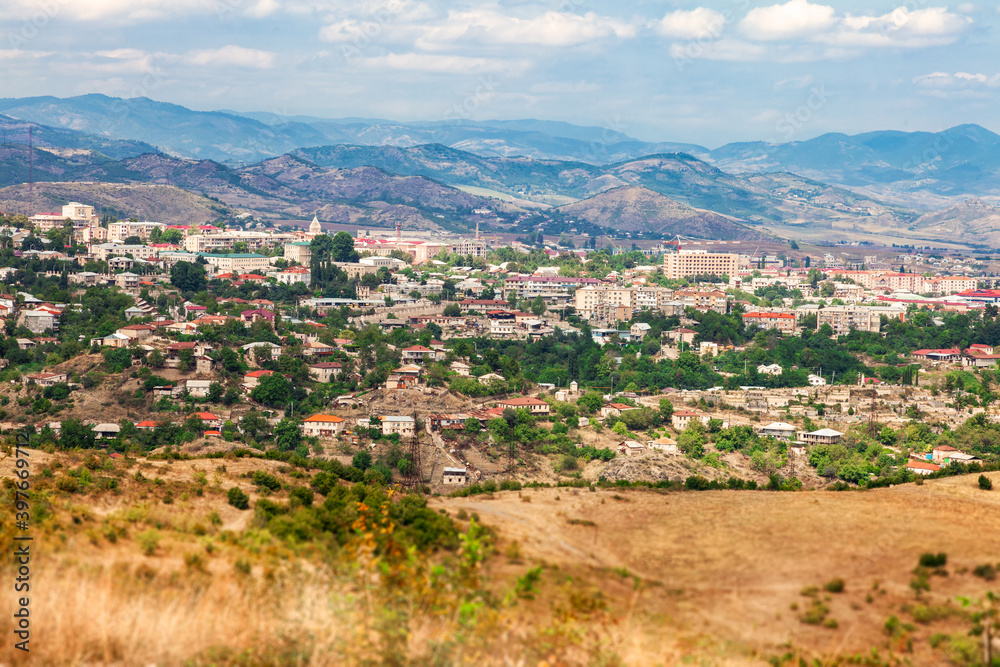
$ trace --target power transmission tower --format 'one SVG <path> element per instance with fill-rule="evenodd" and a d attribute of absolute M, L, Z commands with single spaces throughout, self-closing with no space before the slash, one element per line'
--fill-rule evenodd
<path fill-rule="evenodd" d="M 870 411 L 869 424 L 868 426 L 869 432 L 873 437 L 878 434 L 877 409 L 877 392 L 874 386 L 872 388 L 872 399 Z"/>
<path fill-rule="evenodd" d="M 415 410 L 413 414 L 414 428 L 407 456 L 410 464 L 405 476 L 405 482 L 406 486 L 415 488 L 421 485 L 423 481 L 421 474 L 421 461 L 419 439 L 419 431 L 417 427 L 417 415 Z"/>

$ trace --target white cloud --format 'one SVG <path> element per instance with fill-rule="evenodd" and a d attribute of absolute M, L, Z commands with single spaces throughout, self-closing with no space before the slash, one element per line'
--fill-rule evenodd
<path fill-rule="evenodd" d="M 756 40 L 779 40 L 806 37 L 829 28 L 836 22 L 834 8 L 826 5 L 811 4 L 806 0 L 791 0 L 784 4 L 755 8 L 750 10 L 740 23 L 740 30 L 750 38 Z"/>
<path fill-rule="evenodd" d="M 234 66 L 261 69 L 267 69 L 273 66 L 275 58 L 275 54 L 271 52 L 247 48 L 235 45 L 228 45 L 218 49 L 210 50 L 201 50 L 188 52 L 185 56 L 185 61 L 191 64 L 203 66 Z"/>
<path fill-rule="evenodd" d="M 251 17 L 256 18 L 264 18 L 278 11 L 282 6 L 275 0 L 258 0 L 255 4 L 247 9 L 246 14 Z"/>
<path fill-rule="evenodd" d="M 881 16 L 846 16 L 837 30 L 827 35 L 818 36 L 817 41 L 840 47 L 863 48 L 893 47 L 898 48 L 918 48 L 947 45 L 956 41 L 971 24 L 972 19 L 951 13 L 945 8 L 935 7 L 912 11 L 903 6 Z"/>
<path fill-rule="evenodd" d="M 52 55 L 55 52 L 47 51 L 23 50 L 19 49 L 0 49 L 0 60 L 37 59 Z"/>
<path fill-rule="evenodd" d="M 168 19 L 191 13 L 206 13 L 212 11 L 212 3 L 204 0 L 13 0 L 4 3 L 0 15 L 9 18 L 16 18 L 33 21 L 39 17 L 45 16 L 51 19 L 67 18 L 84 21 L 111 20 L 142 21 Z M 232 2 L 235 0 L 212 0 L 216 2 Z"/>
<path fill-rule="evenodd" d="M 581 15 L 562 12 L 549 11 L 532 18 L 517 18 L 487 8 L 462 11 L 451 11 L 443 22 L 426 26 L 424 33 L 417 43 L 420 48 L 431 50 L 441 49 L 457 43 L 515 45 L 537 45 L 559 47 L 570 46 L 611 37 L 632 38 L 637 32 L 636 26 L 610 17 L 600 16 L 592 12 Z"/>
<path fill-rule="evenodd" d="M 668 13 L 655 25 L 656 31 L 665 36 L 682 39 L 707 39 L 720 37 L 727 22 L 726 16 L 717 11 L 703 7 L 699 7 L 692 10 L 679 10 Z"/>
<path fill-rule="evenodd" d="M 367 68 L 454 74 L 477 74 L 508 71 L 522 71 L 531 65 L 526 61 L 510 61 L 494 58 L 473 57 L 419 53 L 391 53 L 386 55 L 363 58 L 357 62 Z"/>
<path fill-rule="evenodd" d="M 957 72 L 951 73 L 938 71 L 913 78 L 912 83 L 922 88 L 932 89 L 953 88 L 967 88 L 983 86 L 996 87 L 1000 82 L 1000 75 L 991 76 L 980 73 Z"/>

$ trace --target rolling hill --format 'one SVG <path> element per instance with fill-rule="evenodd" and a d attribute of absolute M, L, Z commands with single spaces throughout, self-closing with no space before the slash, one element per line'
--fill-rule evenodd
<path fill-rule="evenodd" d="M 737 223 L 719 214 L 695 209 L 641 186 L 622 186 L 601 193 L 576 203 L 560 207 L 559 211 L 602 227 L 625 232 L 651 231 L 668 236 L 680 234 L 686 237 L 726 240 L 749 240 L 764 239 L 765 235 Z"/>

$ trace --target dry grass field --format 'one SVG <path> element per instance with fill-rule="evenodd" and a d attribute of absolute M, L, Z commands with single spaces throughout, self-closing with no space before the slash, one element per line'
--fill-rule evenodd
<path fill-rule="evenodd" d="M 526 563 L 545 563 L 554 578 L 570 572 L 602 588 L 627 572 L 642 580 L 639 593 L 616 601 L 628 620 L 628 640 L 621 650 L 627 664 L 677 664 L 685 656 L 697 656 L 707 664 L 766 664 L 762 659 L 796 649 L 826 665 L 836 658 L 886 646 L 885 622 L 891 614 L 906 618 L 901 608 L 917 601 L 910 585 L 920 553 L 947 552 L 949 576 L 931 577 L 931 592 L 923 594 L 923 605 L 953 605 L 957 595 L 981 596 L 991 585 L 970 573 L 975 566 L 1000 560 L 1000 493 L 980 491 L 974 475 L 862 492 L 814 492 L 782 493 L 725 491 L 659 494 L 629 490 L 545 489 L 438 501 L 450 512 L 476 513 L 500 534 L 500 552 L 515 540 Z M 820 586 L 836 577 L 845 580 L 845 591 L 826 602 L 838 629 L 805 624 L 798 618 L 812 599 L 799 593 L 807 586 Z M 953 615 L 932 628 L 918 623 L 911 653 L 902 654 L 914 664 L 941 664 L 943 654 L 931 650 L 926 640 L 935 632 L 967 630 L 970 624 Z M 1000 473 L 990 473 L 995 486 L 1000 486 Z"/>
<path fill-rule="evenodd" d="M 269 499 L 287 504 L 291 487 L 308 484 L 308 476 L 283 464 L 263 460 L 113 461 L 121 484 L 112 492 L 60 493 L 51 481 L 87 462 L 83 454 L 33 452 L 33 473 L 45 488 L 47 514 L 35 518 L 32 570 L 32 653 L 16 652 L 9 641 L 0 646 L 0 665 L 329 665 L 352 664 L 437 665 L 717 665 L 770 664 L 845 664 L 848 657 L 864 653 L 868 664 L 975 664 L 961 640 L 971 625 L 954 601 L 959 594 L 980 597 L 993 584 L 971 574 L 972 567 L 1000 560 L 1000 491 L 980 491 L 972 475 L 865 492 L 657 492 L 625 489 L 543 488 L 461 498 L 434 497 L 429 507 L 449 514 L 466 533 L 477 519 L 494 537 L 483 561 L 474 563 L 475 541 L 428 558 L 375 555 L 370 544 L 393 528 L 372 518 L 339 551 L 276 539 L 254 519 L 254 511 L 240 511 L 227 504 L 224 490 L 236 485 L 260 499 L 246 474 L 266 469 L 285 485 Z M 920 553 L 947 552 L 947 576 L 933 574 L 919 600 L 909 586 Z M 800 619 L 818 604 L 826 607 L 837 628 L 806 624 Z M 13 532 L 6 489 L 1 525 L 7 544 Z M 824 593 L 822 585 L 837 577 L 845 582 L 843 593 Z M 0 615 L 0 633 L 11 637 L 12 618 Z M 884 628 L 894 614 L 902 626 L 891 636 Z M 10 477 L 11 458 L 0 462 L 0 477 Z M 55 469 L 54 477 L 41 478 L 44 469 Z"/>

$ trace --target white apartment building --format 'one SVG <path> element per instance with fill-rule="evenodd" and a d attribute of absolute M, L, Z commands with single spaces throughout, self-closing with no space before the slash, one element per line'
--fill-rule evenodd
<path fill-rule="evenodd" d="M 107 261 L 110 257 L 130 255 L 135 259 L 148 260 L 155 259 L 158 255 L 158 249 L 144 245 L 127 245 L 119 243 L 105 243 L 91 246 L 90 252 L 100 261 Z"/>
<path fill-rule="evenodd" d="M 291 243 L 297 238 L 294 234 L 286 233 L 256 232 L 223 231 L 218 233 L 189 235 L 185 240 L 185 249 L 189 252 L 207 252 L 220 249 L 233 249 L 236 243 L 246 243 L 248 250 L 253 251 L 265 248 L 273 248 L 279 245 Z"/>
<path fill-rule="evenodd" d="M 28 219 L 39 232 L 45 232 L 62 227 L 67 219 L 71 220 L 76 231 L 88 227 L 99 227 L 99 219 L 93 206 L 82 204 L 78 202 L 72 202 L 63 206 L 60 212 L 49 212 L 37 214 Z"/>
<path fill-rule="evenodd" d="M 199 256 L 204 258 L 208 264 L 214 266 L 219 273 L 234 273 L 263 272 L 271 266 L 271 258 L 252 253 L 242 253 L 238 254 L 200 254 Z"/>
<path fill-rule="evenodd" d="M 135 236 L 140 238 L 145 242 L 149 242 L 153 230 L 158 229 L 162 231 L 165 227 L 164 223 L 144 221 L 140 222 L 122 221 L 108 224 L 107 238 L 110 242 L 121 242 L 130 237 Z"/>
<path fill-rule="evenodd" d="M 287 284 L 291 285 L 300 282 L 304 283 L 307 287 L 311 285 L 311 271 L 303 267 L 291 267 L 281 271 L 271 271 L 266 274 L 267 277 L 274 277 L 278 283 Z"/>
<path fill-rule="evenodd" d="M 664 256 L 663 270 L 665 275 L 668 279 L 678 279 L 702 275 L 737 275 L 739 270 L 739 255 L 734 253 L 709 253 L 703 250 L 681 250 L 676 253 L 671 253 Z"/>
<path fill-rule="evenodd" d="M 505 279 L 502 290 L 505 297 L 511 291 L 515 291 L 519 298 L 535 298 L 539 296 L 560 295 L 566 295 L 572 290 L 600 285 L 602 281 L 592 278 L 587 278 L 552 276 L 510 276 Z"/>

